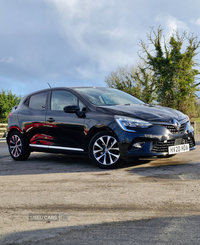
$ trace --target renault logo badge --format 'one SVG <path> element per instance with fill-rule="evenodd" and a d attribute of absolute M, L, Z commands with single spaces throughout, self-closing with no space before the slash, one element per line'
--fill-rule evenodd
<path fill-rule="evenodd" d="M 176 119 L 173 119 L 173 124 L 176 128 L 178 132 L 179 131 L 181 127 L 180 121 L 179 123 Z"/>

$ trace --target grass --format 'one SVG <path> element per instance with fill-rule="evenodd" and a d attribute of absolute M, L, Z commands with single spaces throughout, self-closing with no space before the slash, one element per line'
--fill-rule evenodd
<path fill-rule="evenodd" d="M 193 121 L 198 122 L 200 122 L 200 118 L 191 118 L 192 123 Z"/>

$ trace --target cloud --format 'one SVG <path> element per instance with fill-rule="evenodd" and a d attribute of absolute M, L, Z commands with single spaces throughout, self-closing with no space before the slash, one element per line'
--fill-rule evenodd
<path fill-rule="evenodd" d="M 168 28 L 171 32 L 171 34 L 174 30 L 175 31 L 179 29 L 180 30 L 184 30 L 188 29 L 187 25 L 182 21 L 176 19 L 175 17 L 169 16 L 166 22 L 166 24 Z"/>
<path fill-rule="evenodd" d="M 96 1 L 88 0 L 83 1 L 79 0 L 71 1 L 66 1 L 62 0 L 60 1 L 52 0 L 47 2 L 56 8 L 64 34 L 65 39 L 69 42 L 71 47 L 76 54 L 79 54 L 79 58 L 87 61 L 82 66 L 81 71 L 84 67 L 89 71 L 91 69 L 86 67 L 86 63 L 91 67 L 91 60 L 97 72 L 106 72 L 110 71 L 111 67 L 116 67 L 121 64 L 133 62 L 135 57 L 130 55 L 130 46 L 138 37 L 137 31 L 133 28 L 131 22 L 127 22 L 126 17 L 123 22 L 120 17 L 120 10 L 122 11 L 125 6 L 117 4 L 114 0 L 109 1 L 109 0 Z M 88 74 L 88 72 L 80 72 L 85 78 L 84 74 Z M 80 71 L 80 69 L 76 69 L 76 71 Z M 137 55 L 136 51 L 134 55 Z"/>
<path fill-rule="evenodd" d="M 14 0 L 10 0 L 9 5 L 7 0 L 2 0 L 0 3 L 0 12 L 2 20 L 0 24 L 0 33 L 1 35 L 0 44 L 2 60 L 0 68 L 0 88 L 6 76 L 10 81 L 22 84 L 31 84 L 33 90 L 47 81 L 59 85 L 85 84 L 85 85 L 97 83 L 103 85 L 105 76 L 120 65 L 129 64 L 134 64 L 135 60 L 138 59 L 137 52 L 139 40 L 142 36 L 140 28 L 140 23 L 137 16 L 138 9 L 135 8 L 135 4 L 131 1 L 127 0 L 123 2 L 118 0 L 72 0 L 21 0 L 18 3 Z M 5 57 L 15 57 L 14 61 Z M 142 9 L 142 5 L 138 4 L 139 9 Z M 25 86 L 26 90 L 30 87 Z M 5 61 L 13 62 L 9 63 Z"/>
<path fill-rule="evenodd" d="M 183 31 L 188 30 L 188 27 L 186 23 L 172 16 L 168 15 L 158 15 L 156 18 L 156 22 L 160 24 L 164 30 L 165 35 L 168 39 L 176 30 Z"/>
<path fill-rule="evenodd" d="M 0 62 L 5 63 L 13 63 L 15 60 L 15 58 L 11 57 L 7 58 L 9 59 L 2 58 L 0 61 Z"/>
<path fill-rule="evenodd" d="M 194 20 L 194 19 L 190 21 L 192 23 L 196 25 L 200 25 L 200 18 L 196 19 L 198 20 Z"/>
<path fill-rule="evenodd" d="M 137 53 L 140 48 L 139 43 L 140 39 L 147 43 L 146 34 L 150 32 L 150 26 L 154 26 L 155 31 L 159 25 L 164 29 L 164 33 L 167 38 L 176 29 L 198 31 L 199 19 L 199 1 L 196 1 L 194 5 L 190 5 L 185 2 L 182 3 L 183 8 L 175 1 L 145 0 L 141 1 L 123 0 L 41 0 L 0 0 L 0 14 L 1 18 L 0 27 L 0 47 L 1 51 L 0 62 L 0 88 L 19 88 L 19 91 L 31 91 L 45 87 L 48 81 L 52 86 L 89 85 L 104 85 L 104 77 L 121 65 L 132 65 L 136 64 L 139 58 Z M 189 21 L 193 18 L 195 21 L 195 25 Z M 191 9 L 187 12 L 187 5 Z"/>
<path fill-rule="evenodd" d="M 92 13 L 97 13 L 97 11 L 105 10 L 107 8 L 114 7 L 115 1 L 113 0 L 100 0 L 102 1 L 96 0 L 83 0 L 85 1 L 79 0 L 68 1 L 64 0 L 45 0 L 48 4 L 50 3 L 54 4 L 56 8 L 59 13 L 64 14 L 64 16 L 70 20 L 76 19 L 75 20 L 79 19 L 90 20 Z"/>

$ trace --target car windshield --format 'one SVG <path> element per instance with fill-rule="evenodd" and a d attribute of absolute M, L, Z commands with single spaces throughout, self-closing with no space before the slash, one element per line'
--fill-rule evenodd
<path fill-rule="evenodd" d="M 105 106 L 122 105 L 141 104 L 145 104 L 142 101 L 129 94 L 119 90 L 110 88 L 102 87 L 103 88 L 95 87 L 86 87 L 84 88 L 74 88 L 76 91 L 88 100 L 94 105 L 101 106 Z"/>

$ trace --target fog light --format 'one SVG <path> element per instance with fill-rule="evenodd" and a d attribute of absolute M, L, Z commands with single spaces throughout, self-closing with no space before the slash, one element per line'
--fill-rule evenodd
<path fill-rule="evenodd" d="M 144 142 L 136 142 L 138 143 L 134 143 L 133 146 L 133 147 L 138 148 L 142 148 L 142 146 L 146 143 Z"/>

